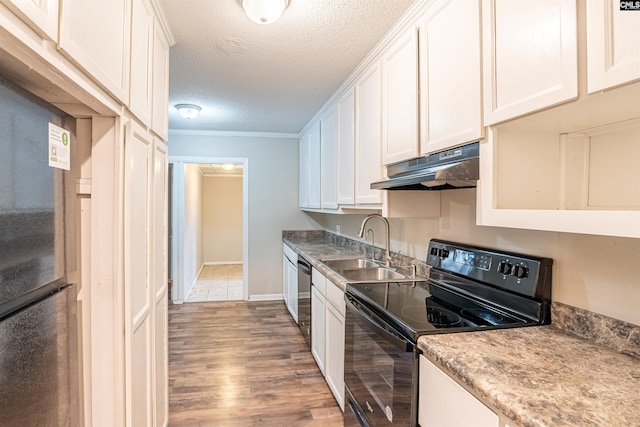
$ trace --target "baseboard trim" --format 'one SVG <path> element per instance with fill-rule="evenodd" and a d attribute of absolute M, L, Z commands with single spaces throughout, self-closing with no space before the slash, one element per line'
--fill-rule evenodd
<path fill-rule="evenodd" d="M 239 265 L 243 264 L 243 261 L 225 261 L 221 262 L 204 262 L 203 265 L 223 265 L 230 264 Z"/>
<path fill-rule="evenodd" d="M 249 299 L 249 301 L 266 301 L 283 300 L 283 295 L 281 294 L 262 294 L 258 295 L 251 295 Z"/>

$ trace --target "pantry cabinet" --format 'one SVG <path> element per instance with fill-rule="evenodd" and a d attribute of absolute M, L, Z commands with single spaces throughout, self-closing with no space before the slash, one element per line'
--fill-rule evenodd
<path fill-rule="evenodd" d="M 338 110 L 335 108 L 331 108 L 320 121 L 320 200 L 322 209 L 338 209 L 337 196 L 337 180 L 338 160 L 339 123 Z"/>
<path fill-rule="evenodd" d="M 636 11 L 621 10 L 620 6 L 621 0 L 587 0 L 586 5 L 587 76 L 588 93 L 592 93 L 640 79 L 640 47 L 639 43 L 640 13 Z"/>
<path fill-rule="evenodd" d="M 442 0 L 434 3 L 419 26 L 420 92 L 420 153 L 424 154 L 449 148 L 458 145 L 482 139 L 484 135 L 482 108 L 480 0 Z"/>
<path fill-rule="evenodd" d="M 340 407 L 344 412 L 344 350 L 345 328 L 345 315 L 346 305 L 344 301 L 344 291 L 314 268 L 312 272 L 312 353 L 328 385 Z"/>
<path fill-rule="evenodd" d="M 84 0 L 62 0 L 61 5 L 59 48 L 67 57 L 93 77 L 95 81 L 108 91 L 118 100 L 128 106 L 129 96 L 129 78 L 131 27 L 131 0 L 106 0 L 102 1 Z"/>
<path fill-rule="evenodd" d="M 401 35 L 385 52 L 382 59 L 382 155 L 382 160 L 385 165 L 416 157 L 418 153 L 418 38 L 416 29 L 412 27 Z"/>
<path fill-rule="evenodd" d="M 378 205 L 382 204 L 382 191 L 370 189 L 371 183 L 380 179 L 383 175 L 381 157 L 381 72 L 379 63 L 375 63 L 361 78 L 355 85 L 356 119 L 356 165 L 355 184 L 356 188 L 355 195 L 357 204 Z"/>
<path fill-rule="evenodd" d="M 152 95 L 153 88 L 152 81 L 152 65 L 153 55 L 152 46 L 154 35 L 154 13 L 153 8 L 149 0 L 132 0 L 132 20 L 130 78 L 129 107 L 132 113 L 146 125 L 151 125 Z M 155 96 L 162 97 L 161 92 Z"/>
<path fill-rule="evenodd" d="M 1 3 L 5 5 L 31 27 L 35 31 L 43 37 L 54 42 L 58 41 L 59 4 L 59 0 L 2 0 Z"/>
<path fill-rule="evenodd" d="M 493 124 L 574 99 L 578 96 L 576 0 L 521 1 L 505 0 L 484 0 L 482 6 L 484 115 L 485 126 Z"/>
<path fill-rule="evenodd" d="M 418 423 L 423 427 L 465 427 L 469 426 L 480 427 L 500 427 L 499 417 L 491 410 L 425 357 L 420 355 L 420 365 Z"/>
<path fill-rule="evenodd" d="M 151 127 L 163 140 L 168 140 L 168 107 L 169 85 L 169 54 L 170 44 L 163 28 L 160 24 L 157 18 L 154 20 L 153 41 L 153 67 L 151 75 L 152 83 L 152 118 Z"/>

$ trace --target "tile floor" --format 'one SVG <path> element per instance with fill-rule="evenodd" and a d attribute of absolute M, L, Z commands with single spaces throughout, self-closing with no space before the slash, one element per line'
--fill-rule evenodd
<path fill-rule="evenodd" d="M 220 265 L 205 265 L 202 269 L 196 283 L 187 297 L 186 302 L 223 301 L 243 300 L 243 264 L 222 264 Z"/>

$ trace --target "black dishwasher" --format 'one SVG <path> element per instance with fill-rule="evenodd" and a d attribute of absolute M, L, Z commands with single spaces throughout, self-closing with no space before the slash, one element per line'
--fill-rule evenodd
<path fill-rule="evenodd" d="M 311 266 L 309 262 L 300 256 L 298 256 L 297 266 L 298 276 L 298 325 L 307 345 L 311 348 Z"/>

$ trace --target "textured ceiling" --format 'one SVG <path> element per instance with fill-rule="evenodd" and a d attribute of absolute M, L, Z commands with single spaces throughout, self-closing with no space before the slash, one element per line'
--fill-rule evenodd
<path fill-rule="evenodd" d="M 204 130 L 250 132 L 298 132 L 320 108 L 415 0 L 292 0 L 279 21 L 270 25 L 255 24 L 245 16 L 239 0 L 160 0 L 177 41 L 171 49 L 169 104 L 169 129 L 174 130 Z M 202 106 L 201 115 L 196 119 L 188 120 L 180 117 L 174 107 L 178 103 L 193 103 Z"/>

